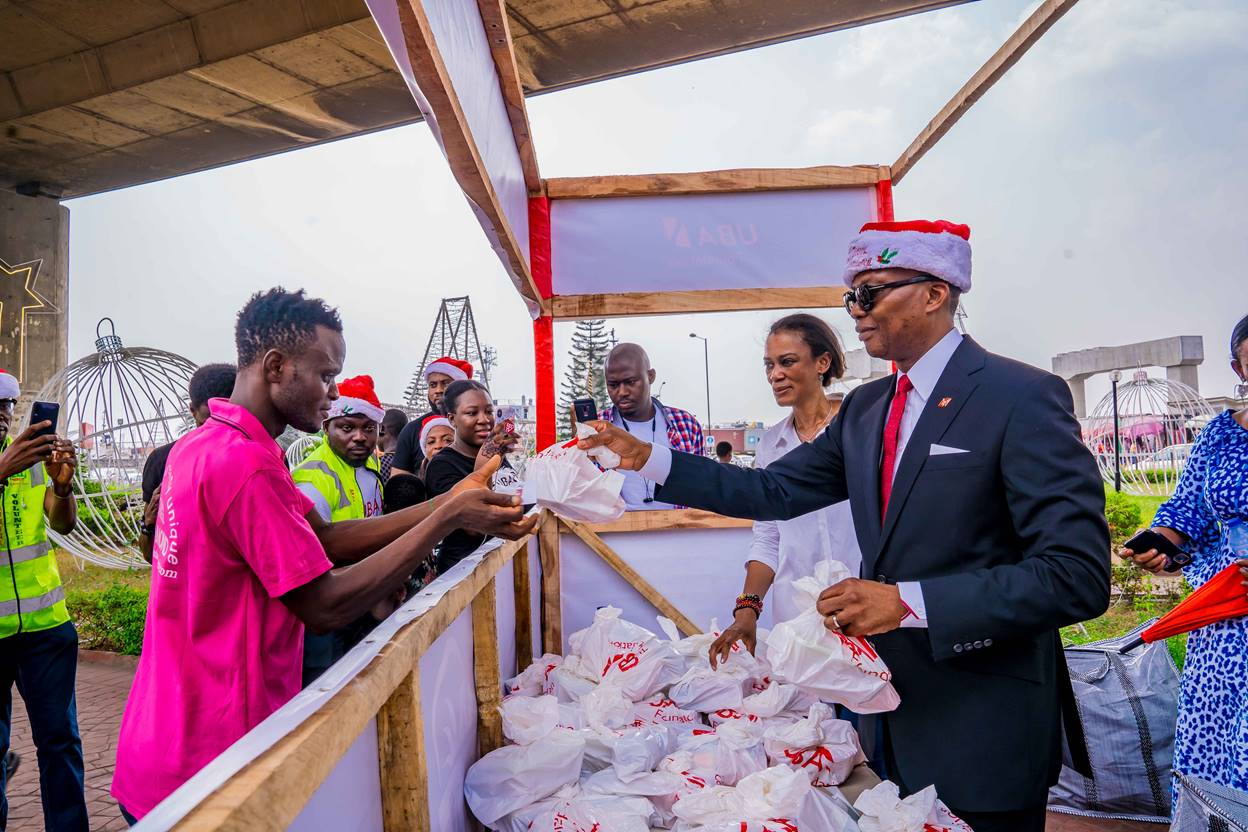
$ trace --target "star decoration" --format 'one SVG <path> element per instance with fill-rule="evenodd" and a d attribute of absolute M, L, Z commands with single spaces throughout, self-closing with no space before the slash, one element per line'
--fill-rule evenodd
<path fill-rule="evenodd" d="M 35 287 L 43 259 L 10 265 L 0 257 L 0 354 L 5 364 L 12 366 L 10 371 L 21 383 L 26 377 L 25 351 L 27 328 L 27 314 L 33 310 L 58 311 Z M 14 366 L 11 359 L 16 352 L 17 361 Z"/>

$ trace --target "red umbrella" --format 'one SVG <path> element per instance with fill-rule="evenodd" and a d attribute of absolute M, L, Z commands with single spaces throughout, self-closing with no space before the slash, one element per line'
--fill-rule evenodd
<path fill-rule="evenodd" d="M 1248 593 L 1243 584 L 1244 577 L 1237 563 L 1232 563 L 1216 575 L 1173 609 L 1120 649 L 1123 654 L 1145 643 L 1152 643 L 1177 634 L 1186 633 L 1215 622 L 1248 615 Z"/>

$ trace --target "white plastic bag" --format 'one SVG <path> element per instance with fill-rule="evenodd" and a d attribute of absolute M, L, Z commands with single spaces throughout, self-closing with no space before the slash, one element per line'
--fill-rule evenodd
<path fill-rule="evenodd" d="M 599 729 L 617 729 L 630 725 L 634 718 L 634 704 L 618 686 L 605 684 L 598 686 L 582 697 L 580 703 L 583 709 L 587 726 Z"/>
<path fill-rule="evenodd" d="M 549 678 L 552 671 L 562 663 L 563 657 L 553 654 L 547 653 L 535 661 L 527 668 L 515 677 L 506 681 L 506 688 L 510 695 L 535 696 L 552 693 L 554 688 L 548 689 L 550 683 Z"/>
<path fill-rule="evenodd" d="M 822 702 L 811 706 L 807 717 L 794 723 L 769 726 L 764 735 L 764 749 L 771 764 L 776 765 L 786 764 L 804 773 L 815 787 L 836 786 L 847 780 L 855 766 L 866 761 L 856 730 L 851 723 L 836 718 L 832 708 Z"/>
<path fill-rule="evenodd" d="M 746 777 L 734 788 L 718 787 L 678 802 L 673 810 L 680 818 L 672 832 L 844 832 L 857 831 L 846 809 L 837 803 L 837 799 L 831 791 L 812 788 L 807 778 L 785 766 L 776 766 Z"/>
<path fill-rule="evenodd" d="M 577 672 L 600 683 L 617 685 L 633 702 L 639 702 L 665 688 L 679 677 L 681 664 L 671 645 L 644 628 L 622 619 L 620 609 L 608 606 L 597 610 L 594 621 L 590 626 L 571 635 L 568 643 L 580 660 L 575 665 Z M 569 663 L 565 658 L 564 667 Z"/>
<path fill-rule="evenodd" d="M 553 693 L 560 703 L 575 703 L 595 688 L 597 684 L 596 680 L 585 675 L 591 672 L 577 656 L 571 655 L 566 657 L 562 663 L 550 672 L 548 682 L 549 691 L 544 686 L 544 692 Z"/>
<path fill-rule="evenodd" d="M 858 822 L 862 832 L 973 832 L 967 823 L 953 815 L 937 797 L 935 786 L 930 786 L 904 799 L 900 798 L 898 785 L 890 781 L 884 781 L 859 796 L 853 807 L 862 815 Z"/>
<path fill-rule="evenodd" d="M 648 697 L 646 701 L 637 703 L 634 708 L 634 725 L 639 726 L 645 724 L 659 724 L 671 726 L 701 726 L 697 712 L 680 708 L 669 698 L 661 694 L 654 697 Z"/>
<path fill-rule="evenodd" d="M 576 796 L 543 810 L 531 821 L 528 832 L 619 832 L 650 832 L 650 819 L 654 812 L 654 805 L 645 797 L 610 795 L 590 795 L 582 792 Z"/>
<path fill-rule="evenodd" d="M 553 731 L 529 745 L 508 745 L 490 752 L 470 766 L 465 779 L 464 792 L 468 805 L 479 821 L 491 827 L 505 816 L 524 806 L 553 794 L 562 787 L 576 782 L 580 774 L 586 741 L 574 732 Z"/>
<path fill-rule="evenodd" d="M 670 687 L 668 695 L 679 707 L 689 710 L 707 712 L 725 709 L 739 709 L 743 702 L 745 690 L 750 686 L 750 678 L 743 672 L 725 665 L 714 671 L 707 665 L 695 665 Z"/>
<path fill-rule="evenodd" d="M 734 785 L 744 777 L 767 768 L 767 759 L 762 743 L 762 726 L 739 723 L 724 723 L 716 729 L 696 730 L 688 737 L 678 739 L 676 747 L 691 754 L 691 769 L 712 772 L 713 785 Z"/>
<path fill-rule="evenodd" d="M 559 704 L 553 696 L 532 697 L 519 695 L 512 695 L 503 700 L 500 707 L 502 728 L 505 737 L 512 742 L 521 745 L 528 745 L 542 738 L 555 729 L 559 722 Z"/>
<path fill-rule="evenodd" d="M 801 690 L 795 685 L 785 684 L 772 680 L 763 690 L 745 697 L 740 710 L 744 714 L 765 719 L 774 718 L 783 715 L 796 715 L 800 718 L 808 713 L 811 706 L 819 702 L 817 697 Z"/>
<path fill-rule="evenodd" d="M 823 590 L 851 576 L 846 567 L 838 561 L 823 560 L 816 564 L 814 575 L 793 582 L 798 604 L 804 610 L 798 616 L 775 626 L 766 640 L 765 657 L 771 666 L 773 678 L 795 685 L 823 700 L 841 704 L 860 714 L 880 713 L 895 710 L 901 702 L 891 683 L 891 672 L 866 639 L 849 637 L 827 629 L 816 607 L 818 597 Z"/>
<path fill-rule="evenodd" d="M 622 473 L 612 470 L 602 470 L 573 442 L 562 445 L 554 445 L 542 451 L 527 462 L 522 493 L 524 504 L 535 504 L 548 508 L 565 518 L 585 522 L 607 522 L 622 517 L 626 507 L 620 493 L 625 479 Z"/>
<path fill-rule="evenodd" d="M 591 458 L 595 459 L 602 468 L 612 470 L 619 467 L 621 460 L 620 456 L 608 447 L 602 446 L 586 452 Z M 583 423 L 576 423 L 575 430 L 578 440 L 590 438 L 597 435 L 597 430 Z"/>

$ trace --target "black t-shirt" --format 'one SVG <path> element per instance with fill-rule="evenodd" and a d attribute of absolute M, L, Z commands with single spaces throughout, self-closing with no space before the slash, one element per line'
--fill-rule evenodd
<path fill-rule="evenodd" d="M 145 462 L 142 475 L 142 498 L 144 505 L 150 502 L 155 491 L 160 485 L 164 475 L 169 454 L 175 443 L 170 443 L 154 449 Z"/>
<path fill-rule="evenodd" d="M 445 447 L 428 462 L 425 479 L 430 499 L 447 492 L 474 471 L 475 459 L 467 457 L 451 447 Z M 438 551 L 437 567 L 440 574 L 445 572 L 484 543 L 487 537 L 460 529 L 452 532 L 442 541 Z"/>
<path fill-rule="evenodd" d="M 418 475 L 424 458 L 423 449 L 420 445 L 420 433 L 425 422 L 431 418 L 441 416 L 441 414 L 430 412 L 408 422 L 399 434 L 392 466 Z"/>

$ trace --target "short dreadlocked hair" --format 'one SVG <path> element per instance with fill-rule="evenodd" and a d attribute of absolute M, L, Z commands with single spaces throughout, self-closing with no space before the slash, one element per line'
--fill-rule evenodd
<path fill-rule="evenodd" d="M 267 291 L 253 295 L 238 315 L 235 334 L 239 369 L 249 367 L 268 351 L 275 348 L 292 351 L 312 340 L 317 326 L 323 326 L 341 334 L 344 329 L 337 311 L 318 298 L 307 298 L 303 289 L 292 293 L 279 286 Z"/>

